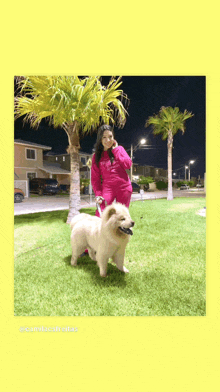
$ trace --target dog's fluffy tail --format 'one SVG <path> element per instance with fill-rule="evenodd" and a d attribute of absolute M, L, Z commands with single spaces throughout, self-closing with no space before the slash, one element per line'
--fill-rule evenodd
<path fill-rule="evenodd" d="M 77 223 L 88 216 L 88 214 L 82 213 L 79 214 L 73 217 L 70 223 L 71 230 L 73 229 L 76 223 Z"/>

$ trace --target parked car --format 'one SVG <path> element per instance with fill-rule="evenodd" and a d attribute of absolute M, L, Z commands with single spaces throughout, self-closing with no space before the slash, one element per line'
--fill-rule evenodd
<path fill-rule="evenodd" d="M 140 187 L 137 183 L 134 182 L 130 183 L 132 184 L 133 192 L 138 192 L 139 193 L 141 188 Z"/>
<path fill-rule="evenodd" d="M 199 182 L 196 186 L 197 188 L 201 188 L 202 186 Z"/>
<path fill-rule="evenodd" d="M 25 194 L 24 193 L 21 189 L 17 188 L 14 188 L 14 203 L 22 202 L 24 198 Z"/>
<path fill-rule="evenodd" d="M 180 187 L 180 190 L 188 190 L 189 188 L 190 187 L 186 184 L 182 184 Z"/>
<path fill-rule="evenodd" d="M 30 192 L 33 193 L 38 193 L 39 195 L 48 194 L 57 194 L 58 190 L 59 192 L 59 187 L 58 182 L 56 179 L 46 178 L 33 178 L 35 179 L 31 179 L 29 183 L 30 187 Z"/>
<path fill-rule="evenodd" d="M 70 185 L 64 184 L 60 184 L 59 189 L 62 193 L 63 192 L 69 193 L 70 191 Z"/>

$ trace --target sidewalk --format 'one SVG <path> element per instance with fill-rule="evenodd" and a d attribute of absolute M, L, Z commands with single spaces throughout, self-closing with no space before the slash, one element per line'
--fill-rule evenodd
<path fill-rule="evenodd" d="M 69 210 L 69 196 L 67 195 L 65 196 L 57 195 L 55 196 L 39 196 L 27 198 L 24 199 L 23 202 L 14 204 L 14 215 L 30 214 L 31 213 L 51 211 L 62 210 Z M 153 200 L 167 197 L 167 191 L 156 191 L 154 192 L 145 192 L 143 195 L 143 200 Z M 205 197 L 205 193 L 200 191 L 196 192 L 178 191 L 173 192 L 174 197 Z M 90 195 L 81 195 L 81 203 L 80 201 L 81 208 L 91 207 L 95 207 L 95 198 L 93 194 L 92 200 L 90 204 Z M 132 201 L 142 200 L 140 193 L 133 193 L 131 200 Z"/>

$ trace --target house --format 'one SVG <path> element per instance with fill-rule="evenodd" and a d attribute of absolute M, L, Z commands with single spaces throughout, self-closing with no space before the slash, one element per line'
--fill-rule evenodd
<path fill-rule="evenodd" d="M 48 164 L 49 165 L 59 164 L 61 168 L 70 171 L 70 155 L 66 153 L 62 154 L 57 154 L 53 152 L 50 151 L 45 153 L 44 158 L 44 165 Z M 80 166 L 80 178 L 90 179 L 90 172 L 89 168 L 86 163 L 90 159 L 88 158 L 92 158 L 92 154 L 85 153 L 83 152 L 79 152 Z M 61 182 L 59 183 L 66 184 L 66 182 Z"/>
<path fill-rule="evenodd" d="M 152 166 L 146 165 L 140 166 L 136 164 L 133 164 L 133 180 L 137 179 L 141 176 L 147 177 L 151 177 L 156 181 L 161 181 L 159 180 L 166 181 L 167 181 L 168 175 L 168 171 L 161 168 L 156 168 Z"/>
<path fill-rule="evenodd" d="M 29 180 L 36 177 L 39 178 L 56 178 L 58 182 L 65 183 L 69 183 L 70 171 L 65 169 L 61 168 L 59 164 L 50 164 L 49 162 L 45 162 L 43 158 L 43 152 L 51 150 L 51 147 L 31 142 L 26 141 L 19 139 L 14 139 L 14 160 L 15 186 L 20 188 L 25 191 L 25 196 L 28 197 L 28 184 Z"/>

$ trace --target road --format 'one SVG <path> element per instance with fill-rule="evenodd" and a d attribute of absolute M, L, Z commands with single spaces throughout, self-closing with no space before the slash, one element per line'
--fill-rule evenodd
<path fill-rule="evenodd" d="M 14 204 L 14 215 L 19 215 L 40 212 L 60 210 L 64 210 L 69 209 L 69 197 L 67 196 L 55 195 L 57 196 L 39 196 L 27 198 L 24 199 L 23 202 Z M 204 191 L 195 189 L 195 190 L 186 191 L 188 190 L 181 191 L 179 190 L 174 190 L 173 193 L 174 198 L 179 197 L 205 197 L 206 195 Z M 154 200 L 160 198 L 167 198 L 167 191 L 156 191 L 154 192 L 144 192 L 143 196 L 143 200 Z M 90 206 L 95 207 L 94 195 L 92 198 L 92 202 L 90 204 L 90 195 L 81 195 L 81 208 Z M 141 195 L 138 193 L 133 193 L 130 201 L 141 200 Z"/>

